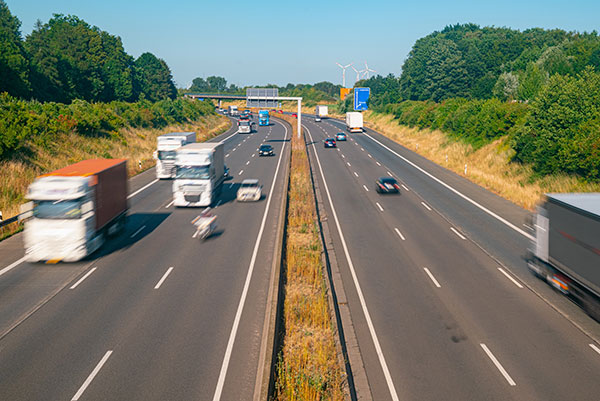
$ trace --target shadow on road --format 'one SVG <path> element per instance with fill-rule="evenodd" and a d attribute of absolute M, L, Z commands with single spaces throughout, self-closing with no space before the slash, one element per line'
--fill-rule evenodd
<path fill-rule="evenodd" d="M 127 223 L 125 229 L 121 234 L 114 238 L 109 238 L 103 246 L 97 251 L 85 259 L 94 259 L 105 256 L 122 249 L 129 247 L 151 233 L 161 224 L 162 224 L 171 213 L 135 213 L 128 216 Z"/>

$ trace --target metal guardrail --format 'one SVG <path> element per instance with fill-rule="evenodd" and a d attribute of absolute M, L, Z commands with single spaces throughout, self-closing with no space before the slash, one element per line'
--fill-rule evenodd
<path fill-rule="evenodd" d="M 17 216 L 14 216 L 5 220 L 0 220 L 0 228 L 12 223 L 17 222 L 20 215 L 15 215 Z"/>

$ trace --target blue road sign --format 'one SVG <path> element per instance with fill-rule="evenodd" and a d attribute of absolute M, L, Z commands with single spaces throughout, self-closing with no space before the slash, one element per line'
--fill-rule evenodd
<path fill-rule="evenodd" d="M 363 111 L 369 109 L 367 104 L 370 94 L 370 88 L 354 88 L 354 110 L 359 111 Z"/>

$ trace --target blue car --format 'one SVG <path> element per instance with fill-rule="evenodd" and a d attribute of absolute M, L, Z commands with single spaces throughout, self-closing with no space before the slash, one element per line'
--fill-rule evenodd
<path fill-rule="evenodd" d="M 324 147 L 327 148 L 334 148 L 336 147 L 336 143 L 335 139 L 331 138 L 328 138 L 324 140 Z"/>
<path fill-rule="evenodd" d="M 340 132 L 336 134 L 336 140 L 341 141 L 346 141 L 347 139 L 346 134 L 341 132 Z"/>

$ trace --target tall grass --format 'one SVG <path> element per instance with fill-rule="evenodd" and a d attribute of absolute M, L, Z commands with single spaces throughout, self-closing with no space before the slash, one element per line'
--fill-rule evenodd
<path fill-rule="evenodd" d="M 577 177 L 564 174 L 541 176 L 535 174 L 531 165 L 516 163 L 510 161 L 514 153 L 510 146 L 508 137 L 503 137 L 476 149 L 471 145 L 460 141 L 438 130 L 410 128 L 398 124 L 393 115 L 366 111 L 364 115 L 365 124 L 373 129 L 442 166 L 460 175 L 465 176 L 470 180 L 526 209 L 533 210 L 536 204 L 540 202 L 544 193 L 555 192 L 600 192 L 600 183 L 588 182 Z M 465 163 L 468 168 L 465 175 Z"/>
<path fill-rule="evenodd" d="M 316 218 L 315 206 L 305 145 L 303 139 L 297 139 L 295 119 L 288 116 L 283 116 L 293 126 L 292 153 L 288 198 L 287 233 L 285 256 L 286 286 L 285 291 L 284 317 L 285 337 L 277 368 L 277 378 L 275 399 L 280 401 L 307 400 L 344 400 L 345 373 L 338 359 L 335 338 L 335 329 L 332 323 L 332 314 L 329 308 L 327 287 L 321 258 L 322 250 Z"/>
<path fill-rule="evenodd" d="M 124 158 L 128 160 L 129 175 L 132 176 L 153 166 L 155 162 L 152 155 L 156 147 L 156 137 L 162 134 L 175 131 L 197 131 L 197 141 L 204 141 L 223 132 L 229 128 L 229 120 L 223 116 L 213 115 L 199 117 L 198 121 L 156 129 L 125 128 L 114 132 L 109 136 L 101 136 L 89 137 L 79 135 L 73 132 L 56 134 L 51 143 L 40 146 L 34 143 L 29 146 L 29 151 L 14 160 L 0 161 L 0 209 L 5 219 L 19 214 L 19 205 L 25 202 L 25 195 L 27 187 L 40 174 L 51 171 L 82 160 L 93 158 Z M 0 230 L 0 240 L 20 230 L 20 225 L 15 223 L 7 226 Z"/>

